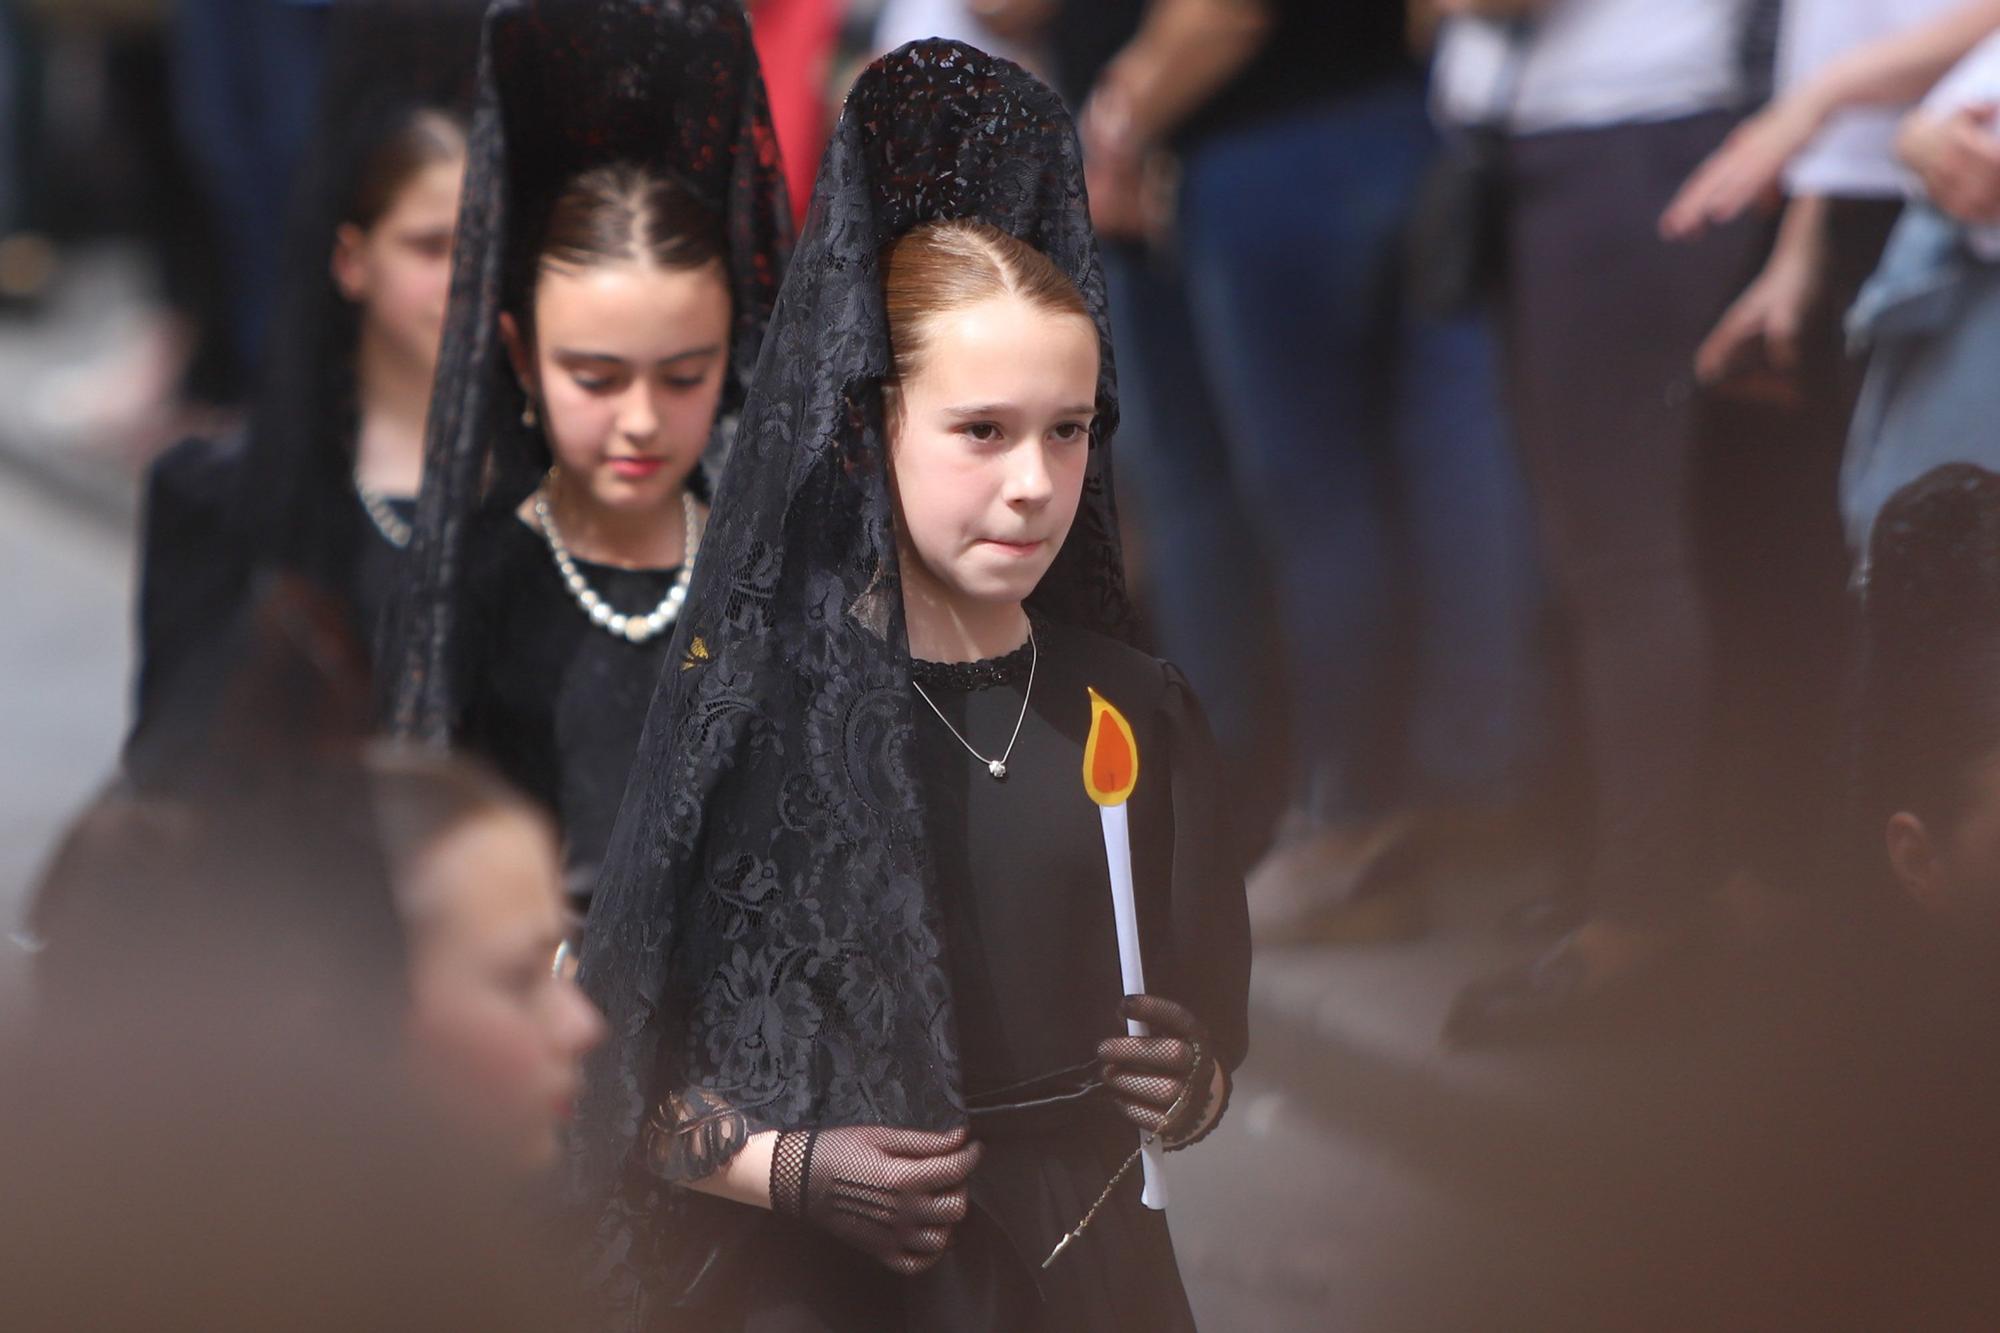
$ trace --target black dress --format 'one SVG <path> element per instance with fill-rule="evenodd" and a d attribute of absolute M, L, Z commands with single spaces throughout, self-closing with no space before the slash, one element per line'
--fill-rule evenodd
<path fill-rule="evenodd" d="M 392 537 L 369 513 L 357 493 L 353 502 L 364 511 L 358 544 L 348 569 L 345 591 L 377 672 L 382 670 L 394 639 L 396 609 L 409 574 L 408 541 L 415 521 L 417 500 L 414 496 L 383 496 L 387 509 L 404 527 Z"/>
<path fill-rule="evenodd" d="M 562 580 L 544 538 L 511 511 L 492 511 L 478 518 L 469 537 L 466 613 L 460 637 L 463 711 L 458 726 L 458 743 L 490 759 L 509 780 L 552 812 L 563 834 L 566 877 L 575 905 L 586 909 L 671 636 L 663 634 L 637 645 L 592 624 Z M 620 611 L 643 614 L 658 606 L 680 571 L 673 569 L 622 569 L 577 559 L 576 565 L 600 597 Z"/>
<path fill-rule="evenodd" d="M 126 742 L 127 761 L 143 755 L 147 734 L 158 727 L 170 695 L 184 696 L 197 676 L 219 676 L 258 564 L 254 540 L 243 522 L 247 445 L 239 432 L 218 439 L 190 438 L 165 451 L 149 468 L 144 506 L 138 605 L 138 662 L 134 724 Z M 372 663 L 379 665 L 390 638 L 392 607 L 407 567 L 404 548 L 394 544 L 369 516 L 358 495 L 350 490 L 342 502 L 355 507 L 353 551 L 310 572 L 349 607 L 353 629 Z M 391 497 L 386 503 L 407 524 L 415 518 L 415 498 Z"/>
<path fill-rule="evenodd" d="M 1033 692 L 1003 779 L 998 781 L 918 699 L 915 753 L 935 868 L 972 1131 L 986 1151 L 969 1187 L 975 1207 L 943 1262 L 917 1279 L 899 1279 L 856 1251 L 788 1219 L 763 1216 L 724 1297 L 698 1305 L 685 1326 L 706 1329 L 1016 1332 L 1194 1328 L 1162 1213 L 1143 1207 L 1136 1167 L 1083 1236 L 1047 1271 L 1039 1266 L 1138 1143 L 1138 1133 L 1095 1087 L 1097 1042 L 1122 1032 L 1120 977 L 1100 812 L 1084 791 L 1081 762 L 1091 720 L 1087 688 L 1096 688 L 1132 722 L 1140 752 L 1140 779 L 1130 803 L 1132 854 L 1148 989 L 1186 1004 L 1208 1027 L 1227 1068 L 1245 1055 L 1249 948 L 1241 877 L 1233 869 L 1212 739 L 1198 704 L 1179 671 L 1098 634 L 1037 621 L 1038 648 L 977 664 L 914 663 L 914 679 L 943 714 L 989 760 L 1006 749 L 1033 665 Z"/>

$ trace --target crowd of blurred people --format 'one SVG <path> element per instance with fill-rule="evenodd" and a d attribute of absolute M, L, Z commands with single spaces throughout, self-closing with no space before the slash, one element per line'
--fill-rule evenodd
<path fill-rule="evenodd" d="M 1950 996 L 1949 1057 L 1974 1049 L 2000 932 L 2000 375 L 2000 29 L 1996 0 L 749 0 L 789 201 L 803 219 L 840 98 L 865 60 L 917 37 L 952 36 L 1019 61 L 1056 88 L 1075 116 L 1108 293 L 1123 422 L 1119 463 L 1133 576 L 1151 646 L 1186 672 L 1214 724 L 1257 946 L 1329 951 L 1422 935 L 1439 878 L 1534 862 L 1549 891 L 1510 917 L 1524 960 L 1463 984 L 1443 1035 L 1467 1046 L 1601 1029 L 1723 944 L 1750 958 L 1863 932 L 1895 966 L 1885 1011 L 1921 1022 Z M 96 241 L 140 242 L 161 274 L 153 339 L 108 377 L 149 376 L 148 418 L 105 419 L 136 468 L 156 457 L 140 715 L 122 772 L 61 844 L 35 900 L 39 1021 L 9 1055 L 36 1078 L 3 1080 L 24 1127 L 0 1194 L 47 1202 L 32 1243 L 1 1246 L 51 1328 L 87 1308 L 130 1322 L 143 1297 L 45 1265 L 103 1219 L 64 1185 L 82 1157 L 134 1174 L 134 1222 L 168 1231 L 190 1181 L 250 1125 L 277 1198 L 225 1191 L 203 1216 L 218 1236 L 382 1308 L 325 1303 L 329 1327 L 547 1326 L 562 1285 L 527 1259 L 489 1286 L 492 1246 L 543 1249 L 493 1217 L 537 1219 L 583 1059 L 606 1030 L 558 956 L 618 811 L 602 791 L 588 855 L 564 800 L 509 765 L 521 725 L 503 716 L 484 764 L 375 742 L 391 550 L 355 582 L 361 633 L 339 630 L 313 590 L 205 542 L 230 519 L 160 506 L 224 466 L 211 450 L 163 449 L 191 426 L 224 440 L 286 380 L 284 270 L 315 171 L 329 6 L 305 0 L 0 0 L 0 320 L 31 321 Z M 419 519 L 430 397 L 474 123 L 441 93 L 340 170 L 341 201 L 319 200 L 309 258 L 356 354 L 336 409 L 371 530 L 400 551 Z M 264 1327 L 284 1292 L 253 1283 L 188 1316 L 187 1327 Z M 183 1236 L 142 1274 L 181 1300 L 204 1290 L 198 1244 Z M 135 1088 L 160 1105 L 78 1126 L 61 1109 Z M 385 1149 L 299 1163 L 362 1124 Z M 702 532 L 691 500 L 677 548 L 690 566 Z M 628 706 L 621 772 L 652 695 Z"/>

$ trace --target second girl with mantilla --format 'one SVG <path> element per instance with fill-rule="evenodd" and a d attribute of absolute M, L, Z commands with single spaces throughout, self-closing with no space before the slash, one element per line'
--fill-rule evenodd
<path fill-rule="evenodd" d="M 702 458 L 741 404 L 790 245 L 789 210 L 762 82 L 742 8 L 728 0 L 499 0 L 489 12 L 451 304 L 440 362 L 416 542 L 420 581 L 396 707 L 399 730 L 480 751 L 559 818 L 573 896 L 586 903 L 708 516 Z"/>
<path fill-rule="evenodd" d="M 575 1140 L 579 1186 L 599 1210 L 598 1289 L 628 1327 L 785 1330 L 1169 1330 L 1193 1327 L 1163 1215 L 1140 1204 L 1138 1172 L 1118 1176 L 1146 1131 L 1184 1147 L 1217 1123 L 1246 1043 L 1247 930 L 1207 725 L 1182 675 L 1135 649 L 1109 483 L 1116 398 L 1099 270 L 1073 130 L 1056 97 L 1017 67 L 956 44 L 922 43 L 876 63 L 849 94 L 778 309 L 608 856 L 585 943 L 583 979 L 614 1033 L 589 1073 Z M 1149 995 L 1122 994 L 1103 821 L 1083 780 L 1094 690 L 1128 719 L 1141 770 L 1127 812 Z M 1045 1268 L 1044 1261 L 1087 1215 L 1092 1222 Z M 1126 1018 L 1144 1019 L 1153 1036 L 1125 1036 Z"/>

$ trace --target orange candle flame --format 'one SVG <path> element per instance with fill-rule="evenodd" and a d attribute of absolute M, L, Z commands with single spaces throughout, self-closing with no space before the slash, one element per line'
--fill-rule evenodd
<path fill-rule="evenodd" d="M 1101 806 L 1117 806 L 1128 800 L 1136 786 L 1139 774 L 1139 757 L 1135 736 L 1129 723 L 1119 710 L 1091 687 L 1090 692 L 1092 720 L 1083 760 L 1083 781 L 1090 798 Z"/>

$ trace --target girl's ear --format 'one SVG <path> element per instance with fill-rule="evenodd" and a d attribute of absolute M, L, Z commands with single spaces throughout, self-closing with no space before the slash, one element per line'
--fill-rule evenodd
<path fill-rule="evenodd" d="M 1885 831 L 1886 849 L 1891 867 L 1905 891 L 1926 914 L 1943 915 L 1948 909 L 1948 897 L 1938 851 L 1928 830 L 1921 819 L 1912 812 L 1895 813 L 1889 820 Z"/>
<path fill-rule="evenodd" d="M 346 223 L 337 228 L 335 242 L 329 264 L 331 278 L 346 300 L 359 304 L 365 299 L 367 292 L 367 275 L 363 253 L 366 241 L 366 233 L 354 223 Z"/>
<path fill-rule="evenodd" d="M 510 312 L 502 312 L 499 317 L 501 335 L 517 379 L 531 399 L 540 397 L 537 370 L 531 348 L 515 316 Z"/>

